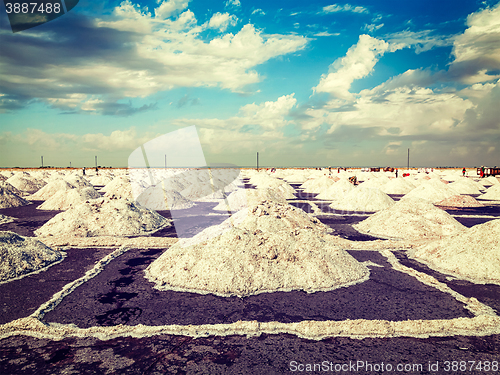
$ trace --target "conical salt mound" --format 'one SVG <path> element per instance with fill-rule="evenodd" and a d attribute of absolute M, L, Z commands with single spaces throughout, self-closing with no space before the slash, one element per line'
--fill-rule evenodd
<path fill-rule="evenodd" d="M 306 181 L 305 183 L 301 185 L 301 189 L 302 187 L 306 193 L 321 193 L 325 191 L 335 183 L 335 179 L 328 177 L 330 176 L 324 176 L 311 180 Z"/>
<path fill-rule="evenodd" d="M 470 180 L 465 178 L 461 178 L 447 186 L 453 189 L 460 194 L 481 194 L 481 192 L 476 182 Z M 484 189 L 483 185 L 480 188 Z"/>
<path fill-rule="evenodd" d="M 489 187 L 484 194 L 480 195 L 478 198 L 486 200 L 500 200 L 500 185 L 494 185 L 490 187 Z"/>
<path fill-rule="evenodd" d="M 10 217 L 0 214 L 0 224 L 3 224 L 8 223 L 13 221 L 15 220 L 11 217 Z"/>
<path fill-rule="evenodd" d="M 391 179 L 391 180 L 381 187 L 380 186 L 380 190 L 387 194 L 406 194 L 410 192 L 412 190 L 416 188 L 417 187 L 405 178 L 401 177 L 399 178 Z"/>
<path fill-rule="evenodd" d="M 227 198 L 227 204 L 225 200 L 221 202 L 213 209 L 219 211 L 229 211 L 233 213 L 250 206 L 257 205 L 266 201 L 272 201 L 283 205 L 287 204 L 286 200 L 279 191 L 269 188 L 265 188 L 261 189 L 242 189 L 232 192 Z"/>
<path fill-rule="evenodd" d="M 500 219 L 496 219 L 483 224 L 476 225 L 458 233 L 448 238 L 433 242 L 427 245 L 418 248 L 414 250 L 412 256 L 419 260 L 423 261 L 432 267 L 442 272 L 454 274 L 459 277 L 464 277 L 472 280 L 477 283 L 493 283 L 500 284 Z"/>
<path fill-rule="evenodd" d="M 81 190 L 76 189 L 72 189 L 65 191 L 59 191 L 36 208 L 42 210 L 66 210 L 72 207 L 80 204 L 84 201 L 91 199 L 97 199 L 102 197 L 93 187 L 89 187 Z"/>
<path fill-rule="evenodd" d="M 303 290 L 309 293 L 334 289 L 365 281 L 369 276 L 369 270 L 346 252 L 329 241 L 328 236 L 300 222 L 296 222 L 298 215 L 286 211 L 296 211 L 288 206 L 267 202 L 265 204 L 252 207 L 247 211 L 242 210 L 218 226 L 208 228 L 195 237 L 207 236 L 208 240 L 184 247 L 179 242 L 164 253 L 146 269 L 146 277 L 151 281 L 156 283 L 156 288 L 163 290 L 185 291 L 203 294 L 213 294 L 226 297 L 233 296 L 246 296 L 269 292 L 299 290 Z M 222 234 L 213 237 L 208 236 L 205 231 L 218 231 Z M 232 226 L 230 222 L 236 222 L 238 226 Z"/>
<path fill-rule="evenodd" d="M 9 183 L 20 191 L 25 195 L 29 195 L 34 193 L 40 189 L 45 185 L 45 182 L 32 177 L 27 174 L 16 173 L 16 174 L 5 181 Z"/>
<path fill-rule="evenodd" d="M 58 179 L 50 182 L 42 188 L 35 193 L 30 196 L 29 199 L 36 200 L 46 200 L 50 198 L 55 194 L 60 191 L 66 191 L 74 189 L 74 186 L 68 182 L 62 179 Z"/>
<path fill-rule="evenodd" d="M 399 201 L 389 208 L 378 212 L 361 222 L 352 226 L 357 230 L 364 233 L 376 236 L 408 239 L 413 240 L 437 238 L 454 234 L 460 232 L 466 228 L 446 212 L 436 207 L 431 203 L 423 199 L 411 198 L 403 200 Z"/>
<path fill-rule="evenodd" d="M 75 174 L 63 178 L 77 189 L 82 189 L 88 187 L 93 187 L 93 185 L 85 178 L 79 175 Z"/>
<path fill-rule="evenodd" d="M 102 175 L 98 176 L 95 176 L 90 179 L 90 183 L 95 186 L 104 186 L 111 182 L 112 180 L 112 178 L 108 176 Z"/>
<path fill-rule="evenodd" d="M 484 205 L 479 202 L 473 197 L 466 195 L 456 195 L 434 204 L 437 206 L 462 208 L 473 207 L 483 207 Z"/>
<path fill-rule="evenodd" d="M 130 201 L 126 200 L 100 198 L 83 202 L 55 216 L 34 233 L 38 236 L 58 236 L 65 235 L 81 237 L 110 236 L 125 236 L 144 235 L 149 234 L 165 226 L 172 225 L 171 221 L 150 210 Z"/>
<path fill-rule="evenodd" d="M 341 198 L 334 201 L 330 206 L 332 208 L 338 210 L 352 211 L 373 212 L 379 211 L 391 207 L 395 203 L 393 199 L 379 189 L 371 188 L 363 188 L 360 184 L 360 186 L 350 191 Z"/>
<path fill-rule="evenodd" d="M 402 199 L 413 198 L 418 198 L 427 200 L 433 203 L 436 203 L 442 200 L 450 197 L 454 195 L 460 195 L 455 190 L 450 188 L 445 184 L 437 180 L 432 183 L 430 179 L 429 182 L 423 182 L 422 184 L 405 195 Z"/>
<path fill-rule="evenodd" d="M 349 182 L 349 181 L 345 179 L 341 179 L 332 185 L 325 191 L 316 196 L 317 199 L 331 200 L 340 199 L 346 194 L 350 191 L 354 189 L 354 185 Z"/>
<path fill-rule="evenodd" d="M 175 210 L 186 209 L 194 206 L 193 202 L 185 198 L 176 191 L 168 190 L 163 190 L 161 185 L 154 185 L 156 186 L 151 186 L 142 193 L 136 200 L 137 203 L 152 210 Z"/>
<path fill-rule="evenodd" d="M 30 204 L 31 203 L 22 198 L 16 194 L 7 189 L 2 186 L 0 186 L 0 208 L 7 208 L 23 206 Z"/>
<path fill-rule="evenodd" d="M 40 269 L 47 266 L 52 263 L 62 259 L 62 254 L 58 251 L 53 250 L 34 238 L 23 237 L 11 232 L 0 232 L 0 259 L 3 259 L 0 263 L 0 282 L 6 281 Z"/>

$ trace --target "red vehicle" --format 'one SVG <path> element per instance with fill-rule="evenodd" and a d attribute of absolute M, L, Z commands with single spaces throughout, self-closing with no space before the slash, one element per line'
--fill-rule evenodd
<path fill-rule="evenodd" d="M 477 168 L 477 174 L 480 175 L 481 175 L 481 169 L 484 168 L 484 176 L 482 177 L 495 176 L 500 175 L 500 168 L 495 168 L 497 167 L 492 168 L 488 167 L 484 167 L 480 168 Z"/>

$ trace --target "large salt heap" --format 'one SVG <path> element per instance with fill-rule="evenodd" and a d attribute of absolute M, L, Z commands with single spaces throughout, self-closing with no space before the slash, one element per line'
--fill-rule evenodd
<path fill-rule="evenodd" d="M 477 195 L 481 194 L 480 188 L 482 191 L 485 187 L 476 182 L 466 178 L 461 177 L 463 178 L 458 179 L 454 182 L 447 186 L 453 189 L 458 193 L 461 194 L 470 194 L 474 195 L 477 194 Z"/>
<path fill-rule="evenodd" d="M 31 203 L 29 202 L 8 189 L 8 188 L 1 185 L 0 186 L 0 208 L 6 208 L 17 207 L 27 205 Z"/>
<path fill-rule="evenodd" d="M 34 233 L 38 236 L 61 236 L 65 235 L 81 237 L 110 236 L 125 236 L 144 235 L 149 234 L 163 227 L 172 225 L 170 220 L 163 217 L 156 213 L 133 202 L 126 200 L 100 198 L 83 202 L 55 216 Z"/>
<path fill-rule="evenodd" d="M 20 172 L 5 180 L 20 191 L 21 191 L 23 195 L 29 195 L 34 193 L 40 189 L 45 185 L 45 182 L 30 176 L 27 172 Z"/>
<path fill-rule="evenodd" d="M 317 199 L 330 200 L 340 199 L 349 192 L 355 188 L 348 180 L 344 179 L 340 179 L 340 180 L 331 185 L 326 191 L 322 192 L 316 197 Z"/>
<path fill-rule="evenodd" d="M 337 210 L 351 211 L 374 212 L 382 210 L 391 207 L 395 203 L 393 199 L 379 189 L 364 187 L 360 185 L 347 193 L 342 197 L 336 200 L 334 200 L 330 207 Z"/>
<path fill-rule="evenodd" d="M 442 272 L 453 274 L 461 278 L 465 277 L 477 283 L 493 283 L 500 284 L 500 219 L 496 219 L 483 224 L 476 225 L 447 238 L 427 244 L 414 250 L 411 255 L 415 258 Z"/>
<path fill-rule="evenodd" d="M 218 226 L 208 228 L 193 238 L 193 244 L 186 247 L 179 243 L 173 246 L 149 266 L 146 271 L 146 277 L 151 281 L 156 283 L 156 289 L 184 291 L 206 294 L 210 293 L 221 296 L 245 296 L 277 291 L 303 290 L 309 293 L 329 290 L 365 281 L 369 275 L 368 269 L 343 250 L 335 246 L 326 233 L 326 227 L 304 212 L 289 205 L 283 205 L 267 201 L 262 204 L 250 207 L 246 210 L 241 210 Z M 213 232 L 221 233 L 213 237 Z"/>
<path fill-rule="evenodd" d="M 436 207 L 431 203 L 422 199 L 410 198 L 399 201 L 389 208 L 378 212 L 357 224 L 353 225 L 354 228 L 362 233 L 383 237 L 399 238 L 413 240 L 439 238 L 443 236 L 448 236 L 460 232 L 466 228 L 445 211 Z"/>
<path fill-rule="evenodd" d="M 306 193 L 321 193 L 325 191 L 333 185 L 336 181 L 332 177 L 328 176 L 321 176 L 321 177 L 309 180 L 304 183 L 300 186 Z"/>
<path fill-rule="evenodd" d="M 490 200 L 500 200 L 500 185 L 496 184 L 488 188 L 485 193 L 481 195 L 478 197 L 479 199 Z"/>
<path fill-rule="evenodd" d="M 63 190 L 57 192 L 43 203 L 37 207 L 37 209 L 44 210 L 66 210 L 83 202 L 88 200 L 101 198 L 101 195 L 92 187 L 86 187 L 88 188 L 78 189 Z"/>
<path fill-rule="evenodd" d="M 423 182 L 416 188 L 412 190 L 403 197 L 403 199 L 412 198 L 418 198 L 427 200 L 433 203 L 436 203 L 442 200 L 450 197 L 456 195 L 460 194 L 454 190 L 438 180 L 429 181 Z"/>
<path fill-rule="evenodd" d="M 58 261 L 62 259 L 62 254 L 58 251 L 53 250 L 34 238 L 23 237 L 11 232 L 0 232 L 0 259 L 3 259 L 0 263 L 0 283 L 43 268 L 54 262 Z"/>
<path fill-rule="evenodd" d="M 242 189 L 232 192 L 227 198 L 227 200 L 220 202 L 213 210 L 236 212 L 249 206 L 256 205 L 266 201 L 272 201 L 283 205 L 287 204 L 286 200 L 279 191 L 269 188 L 264 188 L 260 189 Z"/>
<path fill-rule="evenodd" d="M 481 207 L 485 206 L 479 202 L 473 197 L 466 195 L 455 195 L 457 196 L 452 196 L 442 201 L 435 203 L 436 206 L 448 207 L 453 208 L 460 208 Z"/>
<path fill-rule="evenodd" d="M 62 179 L 57 179 L 51 181 L 35 193 L 30 196 L 29 199 L 36 200 L 46 200 L 50 198 L 58 192 L 71 190 L 75 188 L 72 184 Z"/>
<path fill-rule="evenodd" d="M 161 183 L 157 185 L 151 186 L 144 191 L 141 195 L 137 197 L 136 202 L 152 210 L 175 210 L 186 209 L 194 206 L 196 204 L 182 196 L 179 192 L 171 190 L 164 190 Z"/>
<path fill-rule="evenodd" d="M 380 187 L 380 190 L 387 194 L 408 194 L 411 190 L 415 189 L 415 185 L 414 185 L 406 178 L 401 177 L 392 179 L 384 185 Z"/>

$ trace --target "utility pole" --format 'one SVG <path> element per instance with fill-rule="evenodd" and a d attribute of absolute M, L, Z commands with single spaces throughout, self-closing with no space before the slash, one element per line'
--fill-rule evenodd
<path fill-rule="evenodd" d="M 407 164 L 407 168 L 409 171 L 410 159 L 410 149 L 408 148 Z"/>
<path fill-rule="evenodd" d="M 97 169 L 97 156 L 95 156 L 95 166 Z"/>
<path fill-rule="evenodd" d="M 259 168 L 259 152 L 257 152 L 257 171 Z"/>
<path fill-rule="evenodd" d="M 165 153 L 165 170 L 167 167 L 167 157 Z"/>
<path fill-rule="evenodd" d="M 41 156 L 41 163 L 42 169 L 44 165 L 43 162 L 43 156 Z"/>

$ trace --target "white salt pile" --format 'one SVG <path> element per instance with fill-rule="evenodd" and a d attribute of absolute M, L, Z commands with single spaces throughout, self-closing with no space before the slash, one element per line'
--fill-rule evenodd
<path fill-rule="evenodd" d="M 82 189 L 88 187 L 93 187 L 93 185 L 85 178 L 77 174 L 73 174 L 71 175 L 64 178 L 64 179 L 76 188 L 78 189 Z"/>
<path fill-rule="evenodd" d="M 36 239 L 23 237 L 11 232 L 0 232 L 0 259 L 3 259 L 0 263 L 0 283 L 40 269 L 47 266 L 52 263 L 57 261 L 62 260 L 62 254 L 58 251 L 52 250 Z"/>
<path fill-rule="evenodd" d="M 22 173 L 17 173 L 13 176 L 5 180 L 20 191 L 21 191 L 23 195 L 29 195 L 34 193 L 40 189 L 45 185 L 45 182 L 32 177 L 27 173 L 21 172 Z"/>
<path fill-rule="evenodd" d="M 351 211 L 376 212 L 391 207 L 395 203 L 393 199 L 379 189 L 362 187 L 361 185 L 346 193 L 343 197 L 336 200 L 329 206 L 335 210 Z"/>
<path fill-rule="evenodd" d="M 460 178 L 447 186 L 451 188 L 460 194 L 481 194 L 481 190 L 485 187 L 473 181 L 466 178 Z"/>
<path fill-rule="evenodd" d="M 179 192 L 170 190 L 164 190 L 161 184 L 157 185 L 151 186 L 142 193 L 136 200 L 136 202 L 143 206 L 152 210 L 175 210 L 186 209 L 194 206 L 195 204 L 191 201 L 183 197 Z"/>
<path fill-rule="evenodd" d="M 56 192 L 55 194 L 39 206 L 36 208 L 42 210 L 66 210 L 83 202 L 88 200 L 101 198 L 101 195 L 92 187 L 88 187 L 80 190 L 76 189 L 65 190 Z"/>
<path fill-rule="evenodd" d="M 123 237 L 128 236 L 149 234 L 163 227 L 172 225 L 170 220 L 163 217 L 156 213 L 133 202 L 126 200 L 101 198 L 83 202 L 55 216 L 34 233 L 38 236 L 56 236 L 67 235 L 80 237 L 113 236 Z"/>
<path fill-rule="evenodd" d="M 0 224 L 3 224 L 8 223 L 13 221 L 15 220 L 11 217 L 6 216 L 2 214 L 0 214 Z"/>
<path fill-rule="evenodd" d="M 0 181 L 0 187 L 4 188 L 6 190 L 19 196 L 22 196 L 23 194 L 22 192 L 13 186 L 9 183 L 5 181 Z"/>
<path fill-rule="evenodd" d="M 2 186 L 0 186 L 0 208 L 5 208 L 18 207 L 30 204 L 31 203 L 11 191 L 6 188 Z"/>
<path fill-rule="evenodd" d="M 68 182 L 61 179 L 57 179 L 50 182 L 35 193 L 30 196 L 29 199 L 34 200 L 46 200 L 50 198 L 58 192 L 62 191 L 62 192 L 74 189 L 75 187 Z"/>
<path fill-rule="evenodd" d="M 309 293 L 330 290 L 365 281 L 369 276 L 369 270 L 345 251 L 337 247 L 324 235 L 311 227 L 311 219 L 305 219 L 304 213 L 288 205 L 281 205 L 267 201 L 263 205 L 253 206 L 248 211 L 242 210 L 218 226 L 208 228 L 195 237 L 208 237 L 207 241 L 184 247 L 179 243 L 173 246 L 149 266 L 145 272 L 148 279 L 156 284 L 156 289 L 165 290 L 186 291 L 203 294 L 213 294 L 226 297 L 233 296 L 245 296 L 278 291 L 304 290 Z M 205 231 L 220 231 L 221 235 L 210 237 Z M 230 226 L 233 221 L 239 222 L 236 227 Z M 237 216 L 244 218 L 240 223 Z"/>
<path fill-rule="evenodd" d="M 479 202 L 473 197 L 466 195 L 456 195 L 434 204 L 437 206 L 463 208 L 470 207 L 483 207 L 484 205 Z"/>
<path fill-rule="evenodd" d="M 410 198 L 399 201 L 389 208 L 378 212 L 361 222 L 352 226 L 360 232 L 376 236 L 398 238 L 414 240 L 438 238 L 451 235 L 460 232 L 466 228 L 446 212 L 436 207 L 428 201 L 422 199 Z"/>
<path fill-rule="evenodd" d="M 411 190 L 415 189 L 415 185 L 414 185 L 408 180 L 406 178 L 400 177 L 401 178 L 396 178 L 392 179 L 381 187 L 380 188 L 384 193 L 389 194 L 406 194 L 410 192 Z"/>
<path fill-rule="evenodd" d="M 108 176 L 102 175 L 98 175 L 100 176 L 95 176 L 90 179 L 90 183 L 95 186 L 104 186 L 111 182 L 112 180 L 112 178 Z"/>
<path fill-rule="evenodd" d="M 479 183 L 483 185 L 484 186 L 488 186 L 500 184 L 500 182 L 497 177 L 492 176 L 490 176 L 479 180 Z"/>
<path fill-rule="evenodd" d="M 345 179 L 341 179 L 332 185 L 325 191 L 316 196 L 317 199 L 330 200 L 340 199 L 349 192 L 354 189 L 354 185 L 349 182 L 349 181 Z"/>
<path fill-rule="evenodd" d="M 335 183 L 334 179 L 328 176 L 322 176 L 320 177 L 315 179 L 307 180 L 305 183 L 300 186 L 302 188 L 304 192 L 309 193 L 319 193 L 317 194 L 324 192 Z"/>
<path fill-rule="evenodd" d="M 278 190 L 283 195 L 285 199 L 295 199 L 295 191 L 292 186 L 285 182 L 281 180 L 261 174 L 257 174 L 250 179 L 250 183 L 257 186 L 259 188 L 272 188 Z"/>
<path fill-rule="evenodd" d="M 380 189 L 391 180 L 387 176 L 383 175 L 382 175 L 366 180 L 362 183 L 359 185 L 367 188 L 371 188 Z"/>
<path fill-rule="evenodd" d="M 260 189 L 241 189 L 233 192 L 228 196 L 226 201 L 221 202 L 213 209 L 220 211 L 229 211 L 233 213 L 250 206 L 257 205 L 266 201 L 272 201 L 284 205 L 288 203 L 280 192 L 274 189 L 266 188 Z"/>
<path fill-rule="evenodd" d="M 448 238 L 433 242 L 427 245 L 415 249 L 412 253 L 413 257 L 428 264 L 432 268 L 452 274 L 460 278 L 464 277 L 478 283 L 493 283 L 500 284 L 500 219 L 496 219 L 483 224 L 476 225 Z"/>
<path fill-rule="evenodd" d="M 413 198 L 419 198 L 427 200 L 433 203 L 436 203 L 442 200 L 450 197 L 454 195 L 459 195 L 459 193 L 449 187 L 438 180 L 435 180 L 433 184 L 430 179 L 428 182 L 423 182 L 422 184 L 405 195 L 402 199 Z"/>
<path fill-rule="evenodd" d="M 105 193 L 104 197 L 113 198 L 122 198 L 126 199 L 133 200 L 132 188 L 128 176 L 122 176 L 112 180 L 109 184 L 105 185 L 100 191 Z"/>
<path fill-rule="evenodd" d="M 486 192 L 478 197 L 479 199 L 490 200 L 500 200 L 500 185 L 493 185 L 486 190 Z"/>

